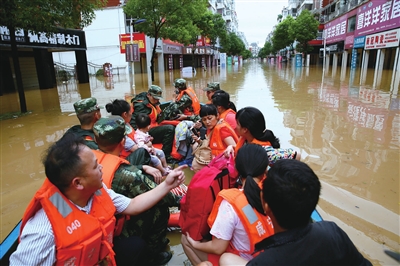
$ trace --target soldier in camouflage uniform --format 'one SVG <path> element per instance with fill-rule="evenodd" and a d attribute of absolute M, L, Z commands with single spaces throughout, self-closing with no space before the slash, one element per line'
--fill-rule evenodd
<path fill-rule="evenodd" d="M 151 142 L 155 144 L 162 143 L 162 149 L 166 157 L 167 162 L 171 162 L 170 154 L 171 154 L 174 136 L 174 126 L 170 125 L 158 125 L 158 117 L 160 116 L 161 110 L 159 107 L 160 101 L 162 98 L 162 90 L 159 86 L 151 85 L 148 90 L 148 92 L 143 92 L 137 95 L 132 101 L 134 111 L 132 115 L 130 123 L 132 127 L 136 130 L 137 128 L 135 119 L 136 119 L 137 114 L 142 113 L 149 115 L 151 122 L 151 127 L 148 133 L 155 139 Z"/>
<path fill-rule="evenodd" d="M 80 137 L 83 137 L 87 146 L 92 149 L 99 149 L 94 139 L 93 128 L 94 123 L 100 119 L 101 117 L 100 109 L 101 107 L 97 105 L 97 99 L 93 97 L 90 98 L 83 99 L 74 103 L 74 108 L 77 116 L 80 122 L 80 125 L 76 125 L 70 128 L 66 133 L 71 132 Z"/>
<path fill-rule="evenodd" d="M 158 122 L 165 120 L 178 120 L 180 121 L 185 120 L 189 120 L 195 122 L 200 120 L 198 113 L 200 109 L 200 104 L 198 98 L 195 94 L 193 88 L 187 87 L 187 83 L 185 79 L 180 78 L 175 80 L 174 84 L 176 91 L 177 96 L 176 100 L 166 107 L 159 118 Z M 192 96 L 188 95 L 192 93 Z"/>
<path fill-rule="evenodd" d="M 216 91 L 221 90 L 220 87 L 220 83 L 218 82 L 211 82 L 207 84 L 207 87 L 203 89 L 207 94 L 208 102 L 205 104 L 212 104 L 212 97 Z"/>
<path fill-rule="evenodd" d="M 101 117 L 100 109 L 102 109 L 102 106 L 98 106 L 96 98 L 92 97 L 90 98 L 83 99 L 74 103 L 74 108 L 77 116 L 80 122 L 80 125 L 76 125 L 67 130 L 66 134 L 72 132 L 77 136 L 83 138 L 86 145 L 93 150 L 97 150 L 98 146 L 94 139 L 93 126 Z M 132 165 L 136 165 L 140 170 L 143 170 L 143 165 L 149 165 L 150 161 L 150 156 L 145 149 L 139 149 L 127 156 L 126 158 Z"/>
<path fill-rule="evenodd" d="M 171 259 L 172 253 L 164 250 L 169 241 L 166 237 L 168 220 L 170 215 L 168 207 L 179 206 L 181 197 L 175 195 L 169 192 L 164 198 L 153 207 L 145 212 L 135 216 L 131 216 L 129 220 L 125 222 L 123 230 L 119 238 L 125 238 L 131 236 L 138 236 L 145 240 L 147 247 L 145 257 L 150 260 L 142 263 L 146 264 L 165 264 Z M 140 171 L 136 166 L 122 163 L 116 170 L 110 187 L 116 192 L 132 198 L 155 188 L 157 185 L 150 177 Z M 122 142 L 125 136 L 125 123 L 122 117 L 116 116 L 112 116 L 108 118 L 103 118 L 95 123 L 94 128 L 95 137 L 100 149 L 106 153 L 117 154 L 124 148 Z M 104 169 L 109 166 L 103 165 Z"/>

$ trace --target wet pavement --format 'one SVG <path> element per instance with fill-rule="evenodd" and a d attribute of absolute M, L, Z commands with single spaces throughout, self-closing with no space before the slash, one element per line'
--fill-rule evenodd
<path fill-rule="evenodd" d="M 274 65 L 252 60 L 241 65 L 229 66 L 225 69 L 210 68 L 205 71 L 199 69 L 194 77 L 185 77 L 198 95 L 201 102 L 207 102 L 206 94 L 202 90 L 209 81 L 220 81 L 222 89 L 230 93 L 231 99 L 238 109 L 247 106 L 257 107 L 264 113 L 268 126 L 280 139 L 282 148 L 291 147 L 302 153 L 302 160 L 310 165 L 321 180 L 323 188 L 318 208 L 324 219 L 334 221 L 347 232 L 360 251 L 375 265 L 389 265 L 397 263 L 383 253 L 384 249 L 399 250 L 399 210 L 400 206 L 399 193 L 400 100 L 397 95 L 398 83 L 391 87 L 392 71 L 383 71 L 380 83 L 373 88 L 373 69 L 368 70 L 364 85 L 360 86 L 360 71 L 354 72 L 328 69 L 324 73 L 320 67 L 313 67 L 296 69 L 288 65 Z M 90 84 L 78 84 L 73 80 L 58 84 L 57 88 L 45 90 L 26 89 L 27 106 L 31 114 L 19 118 L 1 121 L 1 241 L 21 218 L 30 199 L 43 182 L 44 172 L 40 161 L 43 153 L 50 144 L 59 139 L 68 128 L 78 123 L 72 103 L 82 98 L 97 97 L 100 106 L 120 97 L 128 99 L 133 95 L 147 90 L 148 84 L 147 74 L 135 74 L 136 87 L 132 88 L 132 79 L 127 75 L 115 76 L 111 78 L 91 77 Z M 164 100 L 171 100 L 173 96 L 173 80 L 182 76 L 179 71 L 156 73 L 154 83 L 164 88 Z M 180 230 L 173 230 L 169 235 L 174 256 L 169 265 L 182 265 L 186 258 L 179 244 Z M 0 96 L 0 113 L 19 111 L 17 93 Z M 187 184 L 191 177 L 191 172 L 187 170 Z M 102 115 L 107 116 L 106 110 L 102 109 Z"/>

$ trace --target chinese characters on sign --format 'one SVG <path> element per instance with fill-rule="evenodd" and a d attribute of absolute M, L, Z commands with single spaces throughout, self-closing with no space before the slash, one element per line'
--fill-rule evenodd
<path fill-rule="evenodd" d="M 75 35 L 73 36 L 62 34 L 63 33 L 50 34 L 50 36 L 47 36 L 45 32 L 34 33 L 30 31 L 28 31 L 28 38 L 30 43 L 39 43 L 56 44 L 79 45 L 80 43 L 79 38 L 80 37 Z"/>
<path fill-rule="evenodd" d="M 394 29 L 396 30 L 391 30 L 371 35 L 366 36 L 365 47 L 366 50 L 392 47 L 396 47 L 399 45 L 400 35 L 400 29 Z"/>
<path fill-rule="evenodd" d="M 327 44 L 334 43 L 345 40 L 346 49 L 352 48 L 351 47 L 350 39 L 346 39 L 350 34 L 347 30 L 347 21 L 348 17 L 354 16 L 356 11 L 356 23 L 354 33 L 354 38 L 363 36 L 377 32 L 380 32 L 398 28 L 400 27 L 400 0 L 392 0 L 388 1 L 376 0 L 372 0 L 354 10 L 354 13 L 350 12 L 326 24 L 325 23 L 326 41 Z"/>
<path fill-rule="evenodd" d="M 140 53 L 144 53 L 146 52 L 145 43 L 145 35 L 142 33 L 133 33 L 132 40 L 133 38 L 133 44 L 137 44 L 139 48 Z M 125 49 L 127 44 L 131 44 L 131 38 L 130 34 L 121 34 L 119 35 L 120 43 L 120 52 L 121 54 L 126 53 L 126 50 Z"/>
<path fill-rule="evenodd" d="M 325 26 L 326 28 L 326 42 L 328 43 L 332 43 L 340 41 L 345 39 L 346 30 L 347 26 L 347 15 L 343 15 L 343 16 L 329 23 Z"/>
<path fill-rule="evenodd" d="M 400 26 L 400 0 L 385 1 L 373 0 L 358 8 L 358 10 L 355 34 L 356 36 L 365 35 L 377 31 L 388 30 Z"/>
<path fill-rule="evenodd" d="M 60 45 L 65 46 L 81 46 L 80 36 L 70 33 L 61 33 L 63 32 L 53 33 L 49 34 L 45 32 L 35 32 L 28 30 L 26 37 L 24 29 L 19 29 L 15 31 L 16 41 L 17 43 L 38 44 Z M 1 41 L 5 41 L 10 42 L 10 33 L 8 28 L 4 26 L 0 26 L 0 33 Z"/>

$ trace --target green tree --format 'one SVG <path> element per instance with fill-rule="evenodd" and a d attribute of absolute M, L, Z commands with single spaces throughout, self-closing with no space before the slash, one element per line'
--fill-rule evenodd
<path fill-rule="evenodd" d="M 278 50 L 286 48 L 286 47 L 291 45 L 294 41 L 293 36 L 290 35 L 290 29 L 295 22 L 295 21 L 291 16 L 287 16 L 283 21 L 278 24 L 273 34 L 272 41 L 274 50 L 278 51 Z"/>
<path fill-rule="evenodd" d="M 311 40 L 315 39 L 317 36 L 319 21 L 315 19 L 314 15 L 313 15 L 307 10 L 303 10 L 301 14 L 296 18 L 295 23 L 292 24 L 289 30 L 289 35 L 299 43 L 295 46 L 297 51 L 306 53 L 312 50 L 312 47 L 307 43 Z"/>
<path fill-rule="evenodd" d="M 267 57 L 272 53 L 273 53 L 273 49 L 272 44 L 271 42 L 267 42 L 263 45 L 265 46 L 261 48 L 259 52 L 258 57 L 262 58 L 266 58 Z"/>
<path fill-rule="evenodd" d="M 218 39 L 226 39 L 228 34 L 227 35 L 226 23 L 221 14 L 216 13 L 212 15 L 212 27 L 211 27 L 209 32 L 208 32 L 207 36 L 210 40 L 212 46 L 215 47 L 216 44 Z"/>
<path fill-rule="evenodd" d="M 221 51 L 227 53 L 227 55 L 239 55 L 245 48 L 245 46 L 243 42 L 235 33 L 231 32 L 230 32 L 226 40 L 222 40 L 222 47 Z"/>
<path fill-rule="evenodd" d="M 152 79 L 154 82 L 154 60 L 156 52 L 157 40 L 159 38 L 169 39 L 173 41 L 179 41 L 186 45 L 191 42 L 194 34 L 198 34 L 199 30 L 196 25 L 193 24 L 193 21 L 197 21 L 207 10 L 207 1 L 203 0 L 153 0 L 149 1 L 137 0 L 129 0 L 124 8 L 124 12 L 131 17 L 146 19 L 145 23 L 137 24 L 136 29 L 155 39 L 154 46 L 152 51 L 151 64 L 150 66 Z"/>
<path fill-rule="evenodd" d="M 15 31 L 19 29 L 30 30 L 34 32 L 40 32 L 54 33 L 58 27 L 67 28 L 81 29 L 90 24 L 95 17 L 94 11 L 106 5 L 107 0 L 59 0 L 55 1 L 43 0 L 2 0 L 0 7 L 0 25 L 8 28 L 10 32 L 11 51 L 13 60 L 14 70 L 17 82 L 17 88 L 19 96 L 21 112 L 27 112 L 26 101 L 22 81 L 22 77 L 18 57 L 18 51 L 15 36 Z"/>
<path fill-rule="evenodd" d="M 241 54 L 244 60 L 252 57 L 252 55 L 251 51 L 250 51 L 247 49 L 245 49 Z"/>
<path fill-rule="evenodd" d="M 214 22 L 220 22 L 216 19 L 218 18 L 222 19 L 224 25 L 225 23 L 224 19 L 223 21 L 221 14 L 220 16 L 218 13 L 216 17 L 212 12 L 207 10 L 207 11 L 199 16 L 198 19 L 193 21 L 193 25 L 196 26 L 196 29 L 192 31 L 192 34 L 190 42 L 193 48 L 192 51 L 192 63 L 193 71 L 194 73 L 195 64 L 195 60 L 194 60 L 197 47 L 198 36 L 200 36 L 207 37 L 212 35 L 214 43 L 219 34 L 221 33 L 214 29 L 215 25 Z M 182 40 L 178 40 L 179 42 L 183 43 L 186 41 Z M 222 29 L 219 30 L 223 30 L 223 27 Z"/>

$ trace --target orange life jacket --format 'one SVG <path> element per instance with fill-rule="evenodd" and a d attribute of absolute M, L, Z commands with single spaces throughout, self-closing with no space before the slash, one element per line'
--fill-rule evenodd
<path fill-rule="evenodd" d="M 91 136 L 87 135 L 85 135 L 84 138 L 85 141 L 94 141 L 94 140 Z"/>
<path fill-rule="evenodd" d="M 246 140 L 244 137 L 240 137 L 239 140 L 236 145 L 235 150 L 235 156 L 236 156 L 239 149 L 245 144 Z M 251 143 L 256 144 L 263 146 L 271 146 L 271 143 L 268 141 L 262 141 L 258 140 L 255 138 L 252 139 Z"/>
<path fill-rule="evenodd" d="M 145 105 L 149 108 L 151 108 L 151 111 L 149 115 L 151 121 L 150 125 L 151 127 L 155 127 L 159 125 L 157 122 L 157 118 L 158 116 L 162 111 L 158 104 L 155 106 L 149 102 L 149 103 Z M 135 102 L 143 102 L 143 100 L 138 100 Z M 132 113 L 134 112 L 134 108 L 132 104 Z"/>
<path fill-rule="evenodd" d="M 210 149 L 211 147 L 212 155 L 216 156 L 222 153 L 227 147 L 227 146 L 224 141 L 221 137 L 220 132 L 220 130 L 224 127 L 228 128 L 231 133 L 232 136 L 236 143 L 238 142 L 238 138 L 235 132 L 227 122 L 223 120 L 219 120 L 217 124 L 214 128 L 211 137 L 209 144 Z"/>
<path fill-rule="evenodd" d="M 107 154 L 101 151 L 97 150 L 93 150 L 94 153 L 98 161 L 98 163 L 103 165 L 103 170 L 102 168 L 103 175 L 102 177 L 104 182 L 108 188 L 111 188 L 114 175 L 119 166 L 124 163 L 129 165 L 129 162 L 117 156 L 111 154 Z M 119 236 L 123 230 L 123 226 L 126 221 L 130 219 L 130 215 L 117 215 L 116 218 L 117 218 L 115 228 L 114 235 Z"/>
<path fill-rule="evenodd" d="M 55 265 L 97 265 L 100 261 L 105 260 L 111 265 L 115 265 L 114 254 L 112 247 L 113 235 L 115 223 L 115 218 L 114 216 L 116 209 L 111 199 L 106 190 L 102 188 L 94 193 L 92 205 L 89 215 L 80 210 L 55 186 L 46 178 L 40 189 L 35 193 L 34 197 L 29 204 L 23 216 L 21 228 L 21 232 L 29 219 L 39 210 L 43 208 L 49 220 L 53 230 L 56 249 L 56 261 Z"/>
<path fill-rule="evenodd" d="M 194 90 L 190 87 L 188 87 L 184 90 L 181 90 L 179 94 L 176 99 L 178 101 L 180 100 L 185 93 L 191 98 L 192 102 L 192 106 L 193 112 L 190 111 L 189 108 L 187 108 L 182 112 L 186 115 L 198 115 L 200 111 L 200 102 L 197 97 Z"/>
<path fill-rule="evenodd" d="M 103 170 L 102 168 L 103 175 L 102 177 L 104 182 L 108 188 L 111 188 L 112 182 L 116 171 L 122 163 L 123 164 L 130 164 L 128 161 L 117 156 L 112 154 L 108 154 L 103 152 L 99 150 L 93 150 L 94 153 L 98 161 L 98 163 L 103 165 Z"/>
<path fill-rule="evenodd" d="M 133 140 L 134 140 L 135 131 L 133 127 L 128 123 L 125 124 L 127 125 L 131 128 L 131 132 L 130 133 L 125 136 L 128 137 Z M 124 149 L 123 149 L 120 154 L 120 157 L 124 159 L 129 155 L 131 154 L 131 151 L 127 151 Z"/>
<path fill-rule="evenodd" d="M 243 253 L 252 254 L 254 251 L 255 244 L 266 238 L 274 233 L 272 222 L 268 216 L 263 216 L 252 207 L 248 202 L 244 193 L 236 188 L 230 189 L 225 189 L 219 192 L 208 219 L 208 223 L 211 228 L 214 223 L 216 218 L 218 214 L 218 210 L 221 203 L 224 199 L 229 202 L 234 209 L 236 213 L 240 219 L 249 238 L 250 242 L 250 251 L 242 250 L 236 250 L 232 244 L 228 245 L 227 251 L 236 254 Z"/>
<path fill-rule="evenodd" d="M 230 109 L 225 110 L 224 112 L 219 115 L 220 120 L 221 119 L 226 119 L 224 118 L 228 115 L 227 114 L 231 113 L 235 114 L 237 113 L 233 110 L 229 108 Z"/>

